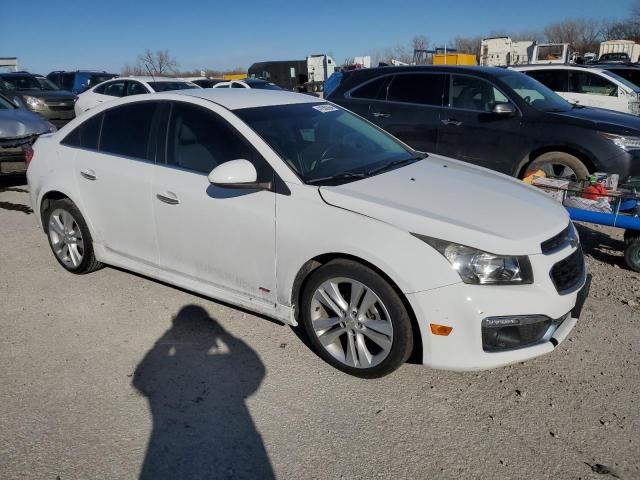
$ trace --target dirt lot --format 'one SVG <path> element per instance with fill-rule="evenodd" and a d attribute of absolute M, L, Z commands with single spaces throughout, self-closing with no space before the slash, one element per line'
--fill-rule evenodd
<path fill-rule="evenodd" d="M 66 274 L 51 255 L 44 235 L 36 229 L 23 177 L 0 183 L 0 479 L 55 479 L 301 478 L 530 478 L 535 479 L 640 478 L 640 276 L 625 269 L 620 256 L 621 236 L 604 228 L 579 227 L 593 277 L 593 288 L 582 317 L 569 339 L 551 354 L 527 363 L 482 373 L 450 373 L 409 364 L 382 380 L 366 381 L 348 377 L 320 361 L 288 327 L 142 277 L 108 267 L 85 277 Z"/>

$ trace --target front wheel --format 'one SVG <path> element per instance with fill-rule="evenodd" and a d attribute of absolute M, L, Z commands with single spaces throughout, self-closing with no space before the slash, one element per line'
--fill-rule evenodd
<path fill-rule="evenodd" d="M 69 199 L 53 200 L 43 215 L 44 224 L 51 249 L 56 259 L 67 271 L 77 274 L 89 273 L 99 268 L 103 265 L 97 261 L 94 254 L 91 235 L 84 219 L 75 204 Z"/>
<path fill-rule="evenodd" d="M 547 177 L 564 179 L 571 181 L 585 180 L 589 174 L 589 170 L 583 162 L 575 156 L 562 152 L 547 152 L 536 158 L 528 167 L 527 171 L 533 171 L 540 170 L 544 171 Z"/>
<path fill-rule="evenodd" d="M 382 377 L 392 372 L 408 359 L 413 347 L 413 334 L 409 315 L 398 293 L 374 271 L 356 262 L 347 260 L 337 260 L 320 267 L 311 275 L 303 291 L 301 305 L 301 317 L 306 332 L 319 356 L 333 366 L 349 374 L 364 378 Z"/>

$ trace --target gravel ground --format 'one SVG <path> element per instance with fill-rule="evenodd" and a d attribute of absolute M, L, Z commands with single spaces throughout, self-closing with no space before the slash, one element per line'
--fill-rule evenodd
<path fill-rule="evenodd" d="M 640 391 L 640 276 L 626 269 L 622 263 L 620 234 L 607 228 L 579 227 L 593 279 L 592 292 L 579 323 L 566 342 L 550 355 L 522 364 L 483 373 L 451 373 L 408 364 L 386 378 L 369 382 L 346 376 L 317 359 L 291 328 L 164 284 L 109 267 L 84 277 L 65 273 L 51 255 L 44 235 L 36 229 L 23 177 L 13 181 L 0 179 L 0 416 L 0 479 L 46 479 L 311 478 L 318 479 L 365 478 L 526 478 L 537 479 L 640 478 L 640 415 L 637 398 Z"/>

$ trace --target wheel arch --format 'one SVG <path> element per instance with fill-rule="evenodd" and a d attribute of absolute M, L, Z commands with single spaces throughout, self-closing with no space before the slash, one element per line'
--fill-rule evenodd
<path fill-rule="evenodd" d="M 69 199 L 81 213 L 86 224 L 90 231 L 92 238 L 95 238 L 93 226 L 84 211 L 72 197 L 61 189 L 53 188 L 44 193 L 40 199 L 38 212 L 39 214 L 42 226 L 44 232 L 47 233 L 47 225 L 44 218 L 44 214 L 51 204 L 52 201 L 64 199 Z"/>
<path fill-rule="evenodd" d="M 418 323 L 416 315 L 410 303 L 396 282 L 382 270 L 374 264 L 360 257 L 344 253 L 335 252 L 322 254 L 310 259 L 301 266 L 296 275 L 292 286 L 290 302 L 293 307 L 295 318 L 298 319 L 301 296 L 305 285 L 311 275 L 315 270 L 328 263 L 335 260 L 350 260 L 361 264 L 371 269 L 383 278 L 394 290 L 398 295 L 406 309 L 410 318 L 413 334 L 414 343 L 409 362 L 413 362 L 422 363 L 423 354 L 422 335 Z"/>
<path fill-rule="evenodd" d="M 564 145 L 548 145 L 546 146 L 538 147 L 529 153 L 518 165 L 514 173 L 517 178 L 523 178 L 527 167 L 541 155 L 552 152 L 566 153 L 575 157 L 585 164 L 590 173 L 597 171 L 596 160 L 589 155 L 588 153 L 577 147 Z"/>

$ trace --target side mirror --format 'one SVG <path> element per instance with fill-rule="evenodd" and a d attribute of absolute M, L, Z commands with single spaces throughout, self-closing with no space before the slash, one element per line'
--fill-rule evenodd
<path fill-rule="evenodd" d="M 266 189 L 271 189 L 271 182 L 258 182 L 256 169 L 252 163 L 244 159 L 236 159 L 220 164 L 209 173 L 208 178 L 209 182 L 213 185 L 224 188 Z"/>
<path fill-rule="evenodd" d="M 516 115 L 516 108 L 512 104 L 508 103 L 497 103 L 494 107 L 492 112 L 495 114 L 506 117 Z"/>

